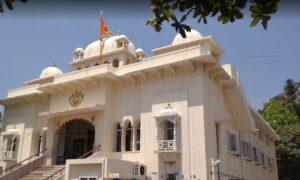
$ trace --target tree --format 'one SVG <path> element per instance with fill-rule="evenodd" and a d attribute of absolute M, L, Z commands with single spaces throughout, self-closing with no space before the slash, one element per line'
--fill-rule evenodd
<path fill-rule="evenodd" d="M 281 138 L 276 144 L 276 149 L 277 159 L 279 178 L 283 180 L 295 180 L 300 179 L 300 141 L 300 117 L 296 110 L 297 106 L 291 106 L 286 103 L 299 104 L 299 99 L 295 98 L 295 94 L 299 94 L 299 88 L 296 88 L 299 83 L 292 80 L 287 80 L 284 89 L 283 93 L 273 98 L 267 103 L 264 106 L 262 113 L 263 117 L 269 122 L 272 127 Z"/>
<path fill-rule="evenodd" d="M 282 126 L 290 123 L 295 122 L 298 120 L 298 117 L 294 114 L 288 109 L 284 106 L 284 104 L 281 99 L 273 98 L 275 99 L 271 99 L 267 104 L 265 104 L 263 109 L 262 112 L 263 117 L 269 122 L 272 127 L 272 128 L 276 130 Z"/>
<path fill-rule="evenodd" d="M 300 82 L 297 82 L 292 79 L 288 79 L 286 82 L 285 86 L 284 87 L 284 95 L 289 98 L 293 100 L 297 100 L 299 95 L 298 91 L 299 91 Z"/>
<path fill-rule="evenodd" d="M 300 98 L 299 100 L 300 94 L 300 89 L 299 91 L 300 86 L 300 82 L 297 82 L 292 79 L 287 79 L 289 80 L 286 80 L 283 93 L 276 97 L 277 99 L 281 99 L 281 100 L 286 108 L 287 108 L 294 113 L 297 114 L 298 117 L 300 117 Z"/>
<path fill-rule="evenodd" d="M 147 24 L 153 27 L 157 32 L 161 31 L 162 25 L 165 22 L 172 22 L 171 26 L 175 28 L 176 32 L 179 31 L 182 37 L 186 37 L 185 31 L 190 31 L 190 26 L 184 23 L 187 17 L 192 16 L 192 18 L 197 20 L 199 24 L 201 21 L 205 24 L 207 24 L 207 17 L 211 16 L 213 17 L 218 16 L 217 20 L 223 24 L 232 23 L 237 19 L 241 19 L 245 16 L 242 11 L 248 7 L 251 13 L 252 21 L 250 25 L 251 27 L 256 26 L 260 21 L 264 29 L 267 29 L 268 22 L 273 14 L 276 13 L 278 5 L 281 0 L 152 0 L 151 4 L 152 12 L 154 13 L 154 17 L 147 22 Z M 181 16 L 176 16 L 179 14 L 184 14 Z M 246 4 L 249 3 L 249 6 Z"/>
<path fill-rule="evenodd" d="M 3 4 L 4 2 L 6 6 L 9 10 L 13 10 L 13 5 L 12 4 L 16 1 L 14 0 L 0 0 L 0 13 L 3 13 L 4 12 L 4 8 Z M 19 0 L 24 3 L 28 1 L 26 0 Z"/>

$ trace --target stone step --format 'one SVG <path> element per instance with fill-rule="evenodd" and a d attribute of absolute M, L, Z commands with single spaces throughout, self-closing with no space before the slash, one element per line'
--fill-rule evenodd
<path fill-rule="evenodd" d="M 37 169 L 32 171 L 28 174 L 25 176 L 21 178 L 18 179 L 20 180 L 41 180 L 46 178 L 47 177 L 48 177 L 54 173 L 60 170 L 65 166 L 63 165 L 43 165 L 43 166 Z M 56 177 L 62 174 L 58 173 L 60 174 L 53 176 Z M 64 169 L 63 172 L 64 174 Z"/>

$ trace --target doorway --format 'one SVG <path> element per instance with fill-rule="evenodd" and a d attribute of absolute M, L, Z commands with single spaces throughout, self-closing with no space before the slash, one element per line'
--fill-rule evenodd
<path fill-rule="evenodd" d="M 167 180 L 176 180 L 176 174 L 167 174 Z"/>
<path fill-rule="evenodd" d="M 57 147 L 56 160 L 56 164 L 65 164 L 66 160 L 69 159 L 76 159 L 80 157 L 88 152 L 93 148 L 95 136 L 95 130 L 93 125 L 89 122 L 85 120 L 81 119 L 77 119 L 68 122 L 64 124 L 60 127 L 56 136 L 57 136 Z"/>

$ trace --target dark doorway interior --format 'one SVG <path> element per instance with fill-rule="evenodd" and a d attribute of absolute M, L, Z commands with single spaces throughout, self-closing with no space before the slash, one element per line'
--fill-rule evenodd
<path fill-rule="evenodd" d="M 94 126 L 90 123 L 87 121 L 80 119 L 76 120 L 73 120 L 68 122 L 61 126 L 58 132 L 57 137 L 58 135 L 57 148 L 57 153 L 56 164 L 65 164 L 66 159 L 76 159 L 80 157 L 85 154 L 92 149 L 94 144 L 95 134 Z"/>
<path fill-rule="evenodd" d="M 176 180 L 176 175 L 174 174 L 167 174 L 167 180 Z"/>

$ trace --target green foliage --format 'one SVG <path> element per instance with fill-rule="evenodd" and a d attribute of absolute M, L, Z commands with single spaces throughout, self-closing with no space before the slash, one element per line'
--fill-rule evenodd
<path fill-rule="evenodd" d="M 299 107 L 300 102 L 296 95 L 299 94 L 299 88 L 296 87 L 299 83 L 292 80 L 287 80 L 284 89 L 284 93 L 280 94 L 269 101 L 264 107 L 262 111 L 263 116 L 270 124 L 281 138 L 280 141 L 276 142 L 276 149 L 277 159 L 279 178 L 283 180 L 296 180 L 300 179 L 300 121 L 300 117 L 298 113 L 300 105 Z"/>
<path fill-rule="evenodd" d="M 146 23 L 151 26 L 158 32 L 160 31 L 162 26 L 163 22 L 168 22 L 172 21 L 171 25 L 184 37 L 186 37 L 185 30 L 190 32 L 190 26 L 184 23 L 184 22 L 188 16 L 192 15 L 192 18 L 196 19 L 198 23 L 202 21 L 205 24 L 207 24 L 207 17 L 211 16 L 213 17 L 217 16 L 217 20 L 223 24 L 232 23 L 236 20 L 244 18 L 243 10 L 249 7 L 251 14 L 252 21 L 250 25 L 251 27 L 256 26 L 260 21 L 264 29 L 267 29 L 268 22 L 273 14 L 276 13 L 278 5 L 281 0 L 152 0 L 151 5 L 152 10 L 155 16 Z M 181 16 L 177 17 L 176 14 L 184 14 Z"/>
<path fill-rule="evenodd" d="M 299 94 L 298 91 L 299 93 L 300 82 L 297 82 L 291 79 L 288 79 L 286 82 L 285 86 L 284 87 L 284 93 L 286 96 L 287 97 L 293 100 L 295 100 L 299 98 Z"/>
<path fill-rule="evenodd" d="M 13 5 L 12 4 L 16 1 L 14 0 L 0 0 L 0 13 L 3 13 L 4 11 L 4 9 L 3 4 L 7 5 L 6 6 L 9 10 L 13 10 Z M 19 0 L 24 3 L 28 1 L 29 0 Z"/>
<path fill-rule="evenodd" d="M 300 122 L 295 122 L 289 124 L 283 125 L 279 128 L 277 128 L 277 132 L 278 134 L 281 138 L 281 140 L 276 143 L 276 149 L 277 159 L 279 178 L 283 180 L 299 180 L 300 178 L 300 165 L 299 167 L 300 161 Z"/>
<path fill-rule="evenodd" d="M 285 107 L 284 108 L 284 103 L 280 100 L 276 99 L 272 99 L 266 104 L 265 105 L 262 112 L 263 117 L 267 120 L 274 129 L 277 130 L 280 126 L 291 123 L 292 122 L 296 122 L 298 119 L 299 118 L 290 111 L 290 110 Z"/>

